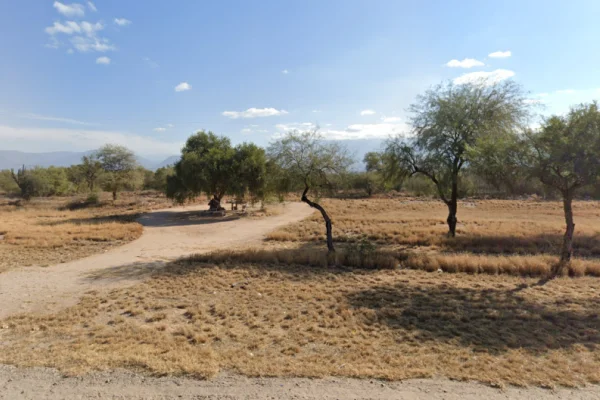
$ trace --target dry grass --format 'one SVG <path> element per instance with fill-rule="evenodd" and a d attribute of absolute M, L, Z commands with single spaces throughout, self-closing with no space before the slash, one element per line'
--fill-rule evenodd
<path fill-rule="evenodd" d="M 569 386 L 600 382 L 600 319 L 598 311 L 600 283 L 596 278 L 558 279 L 544 286 L 515 291 L 523 279 L 507 276 L 481 276 L 461 274 L 433 274 L 410 270 L 344 270 L 332 268 L 274 265 L 254 265 L 223 261 L 220 266 L 194 261 L 181 261 L 167 267 L 147 282 L 106 294 L 90 294 L 78 305 L 51 316 L 19 316 L 0 322 L 0 362 L 20 365 L 56 367 L 67 373 L 77 374 L 93 369 L 133 368 L 155 374 L 185 374 L 205 378 L 224 370 L 255 376 L 341 376 L 394 379 L 440 376 L 499 384 Z"/>
<path fill-rule="evenodd" d="M 38 265 L 44 266 L 74 260 L 118 246 L 138 238 L 142 233 L 142 226 L 135 222 L 135 216 L 141 212 L 156 208 L 165 208 L 170 206 L 171 202 L 159 195 L 152 193 L 131 194 L 124 192 L 116 203 L 107 200 L 108 194 L 104 195 L 101 203 L 97 206 L 69 210 L 68 205 L 76 204 L 77 199 L 65 198 L 36 199 L 21 206 L 14 205 L 6 199 L 0 201 L 0 259 L 0 272 L 19 266 Z"/>
<path fill-rule="evenodd" d="M 557 260 L 555 256 L 559 252 L 564 231 L 564 218 L 561 202 L 501 200 L 488 200 L 463 202 L 459 205 L 457 237 L 448 239 L 446 222 L 447 209 L 441 202 L 405 199 L 336 200 L 329 199 L 322 202 L 334 221 L 334 240 L 341 244 L 370 241 L 383 248 L 406 253 L 409 258 L 403 265 L 410 268 L 417 268 L 434 271 L 440 268 L 446 272 L 493 273 L 510 273 L 528 276 L 538 276 L 546 274 Z M 572 264 L 570 275 L 600 275 L 600 201 L 579 201 L 574 204 L 576 227 L 574 246 L 575 260 Z M 269 234 L 268 239 L 274 242 L 289 242 L 304 243 L 325 241 L 324 228 L 320 215 L 314 214 L 309 219 L 284 227 Z"/>
<path fill-rule="evenodd" d="M 448 239 L 446 221 L 447 209 L 440 201 L 374 199 L 362 200 L 341 200 L 327 199 L 323 204 L 333 219 L 336 240 L 342 242 L 359 240 L 364 238 L 382 244 L 417 246 L 437 246 L 445 249 L 487 253 L 507 254 L 512 253 L 525 254 L 554 252 L 559 246 L 564 231 L 564 218 L 561 202 L 551 202 L 503 200 L 490 200 L 463 202 L 459 205 L 457 239 Z M 576 248 L 580 256 L 600 255 L 600 201 L 575 202 L 576 234 Z M 324 230 L 320 215 L 314 214 L 311 218 L 276 231 L 269 235 L 270 240 L 295 241 L 324 240 Z"/>
<path fill-rule="evenodd" d="M 364 251 L 359 247 L 351 245 L 344 245 L 334 254 L 328 254 L 326 250 L 311 244 L 296 248 L 246 249 L 234 251 L 220 251 L 192 256 L 188 259 L 194 262 L 222 264 L 227 263 L 254 263 L 276 265 L 299 265 L 311 267 L 343 267 L 363 269 L 394 269 L 399 268 L 416 269 L 431 272 L 463 273 L 474 274 L 506 274 L 527 277 L 544 277 L 549 275 L 552 266 L 558 262 L 558 257 L 545 255 L 529 256 L 491 256 L 463 253 L 453 254 L 416 251 L 396 251 L 389 249 L 375 249 Z M 600 277 L 600 264 L 599 260 L 574 259 L 564 274 L 575 277 L 590 276 Z"/>

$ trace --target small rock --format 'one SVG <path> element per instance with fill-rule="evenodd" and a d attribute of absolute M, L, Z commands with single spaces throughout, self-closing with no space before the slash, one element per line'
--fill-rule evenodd
<path fill-rule="evenodd" d="M 440 267 L 437 271 L 439 273 L 443 273 L 443 271 Z"/>

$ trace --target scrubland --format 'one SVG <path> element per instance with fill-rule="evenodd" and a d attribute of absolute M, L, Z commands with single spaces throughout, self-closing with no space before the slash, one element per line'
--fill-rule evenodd
<path fill-rule="evenodd" d="M 225 370 L 250 376 L 341 376 L 395 380 L 422 377 L 443 377 L 484 382 L 494 385 L 578 386 L 600 382 L 600 224 L 600 203 L 579 201 L 574 204 L 576 223 L 575 256 L 568 276 L 534 286 L 557 259 L 563 228 L 561 203 L 534 201 L 474 201 L 460 203 L 458 237 L 446 238 L 445 207 L 438 202 L 411 199 L 325 200 L 321 201 L 334 220 L 334 233 L 338 250 L 335 255 L 328 255 L 323 241 L 324 228 L 319 214 L 271 233 L 261 249 L 230 249 L 181 259 L 156 270 L 150 279 L 131 287 L 87 294 L 77 305 L 51 315 L 16 315 L 0 322 L 0 363 L 30 366 L 53 366 L 70 375 L 88 371 L 126 368 L 157 375 L 185 375 L 208 379 Z M 146 272 L 144 262 L 110 270 L 111 281 Z M 90 274 L 86 279 L 101 280 L 103 274 Z"/>

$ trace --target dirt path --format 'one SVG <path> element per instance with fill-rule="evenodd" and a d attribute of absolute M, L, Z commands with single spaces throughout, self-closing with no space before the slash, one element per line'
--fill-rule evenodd
<path fill-rule="evenodd" d="M 153 378 L 135 374 L 127 371 L 99 372 L 75 378 L 64 378 L 55 370 L 45 368 L 23 369 L 0 365 L 0 399 L 162 399 L 246 400 L 271 399 L 323 399 L 354 399 L 358 400 L 377 399 L 403 399 L 462 400 L 537 399 L 541 400 L 558 399 L 582 400 L 600 399 L 600 391 L 598 387 L 550 390 L 538 388 L 517 388 L 495 389 L 481 384 L 451 381 L 444 379 L 421 379 L 393 382 L 339 378 L 319 379 L 294 378 L 290 379 L 270 378 L 247 378 L 225 373 L 209 382 L 175 377 Z"/>
<path fill-rule="evenodd" d="M 66 378 L 52 368 L 18 368 L 0 365 L 0 399 L 204 399 L 208 400 L 255 399 L 452 399 L 460 400 L 483 399 L 600 399 L 600 387 L 595 386 L 579 389 L 558 389 L 554 391 L 537 388 L 510 388 L 499 390 L 482 384 L 458 382 L 442 379 L 412 380 L 401 382 L 388 382 L 339 378 L 320 379 L 254 378 L 225 374 L 209 381 L 172 377 L 157 378 L 140 375 L 127 371 L 97 372 L 80 377 Z M 199 252 L 258 244 L 266 233 L 280 226 L 307 217 L 313 210 L 300 203 L 286 204 L 282 215 L 261 219 L 246 219 L 230 220 L 199 218 L 195 208 L 174 209 L 146 214 L 139 220 L 145 227 L 143 236 L 134 242 L 108 252 L 72 262 L 45 268 L 31 267 L 16 269 L 0 275 L 0 319 L 19 312 L 50 312 L 76 303 L 82 294 L 90 290 L 97 290 L 134 284 L 167 262 L 181 256 Z M 124 271 L 135 271 L 129 275 Z"/>
<path fill-rule="evenodd" d="M 25 267 L 12 270 L 0 275 L 0 319 L 21 312 L 51 312 L 75 304 L 82 295 L 88 291 L 131 285 L 141 280 L 154 270 L 179 257 L 195 253 L 258 244 L 265 234 L 280 226 L 299 220 L 311 214 L 312 210 L 303 203 L 288 203 L 283 206 L 280 215 L 259 219 L 214 218 L 200 217 L 197 211 L 206 207 L 190 207 L 156 211 L 143 215 L 139 221 L 145 226 L 143 236 L 135 241 L 107 252 L 71 262 L 47 267 Z M 131 274 L 122 273 L 129 270 L 136 272 Z M 110 273 L 119 270 L 118 274 Z"/>

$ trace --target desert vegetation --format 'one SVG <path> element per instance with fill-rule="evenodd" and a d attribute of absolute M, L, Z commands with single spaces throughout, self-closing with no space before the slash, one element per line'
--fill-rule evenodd
<path fill-rule="evenodd" d="M 600 321 L 597 309 L 600 271 L 600 203 L 597 197 L 600 174 L 600 112 L 595 102 L 574 107 L 568 115 L 548 117 L 535 131 L 531 127 L 532 111 L 522 89 L 513 83 L 482 82 L 462 85 L 443 84 L 428 91 L 413 104 L 410 135 L 390 138 L 380 152 L 366 154 L 364 173 L 353 169 L 353 159 L 342 145 L 327 141 L 316 132 L 289 132 L 274 139 L 266 149 L 245 143 L 234 146 L 228 139 L 203 130 L 189 137 L 180 159 L 172 168 L 145 175 L 144 182 L 166 193 L 161 202 L 183 203 L 205 195 L 214 198 L 218 212 L 226 195 L 238 201 L 263 202 L 268 199 L 295 199 L 318 211 L 306 219 L 272 231 L 259 248 L 228 249 L 155 264 L 149 273 L 148 263 L 140 262 L 93 271 L 84 277 L 90 282 L 117 281 L 138 275 L 151 278 L 132 287 L 88 293 L 78 304 L 51 315 L 14 315 L 0 323 L 0 362 L 19 365 L 55 367 L 66 373 L 77 374 L 96 369 L 131 368 L 156 375 L 183 374 L 206 379 L 224 370 L 252 376 L 341 376 L 394 379 L 441 376 L 504 385 L 574 386 L 600 382 Z M 124 206 L 115 213 L 140 171 L 127 149 L 108 145 L 84 160 L 78 168 L 82 190 L 92 196 L 98 185 L 111 194 L 102 207 L 56 209 L 26 214 L 39 198 L 27 189 L 36 169 L 23 168 L 8 175 L 18 187 L 22 203 L 4 206 L 3 212 L 14 221 L 4 232 L 3 246 L 31 246 L 31 253 L 42 253 L 43 246 L 66 249 L 81 242 L 86 251 L 96 251 L 85 244 L 105 237 L 111 246 L 135 238 L 142 230 L 132 220 L 139 207 Z M 26 219 L 31 226 L 17 234 Z M 567 275 L 578 279 L 552 279 Z"/>
<path fill-rule="evenodd" d="M 379 252 L 391 255 L 397 259 L 400 266 L 433 271 L 478 273 L 504 273 L 527 276 L 547 276 L 559 260 L 557 256 L 562 244 L 563 214 L 562 204 L 556 201 L 520 200 L 472 200 L 459 202 L 463 215 L 457 227 L 457 237 L 449 237 L 444 219 L 444 205 L 438 201 L 406 197 L 344 200 L 338 199 L 328 199 L 323 202 L 335 218 L 333 222 L 336 241 L 343 247 L 353 248 L 367 242 Z M 596 201 L 581 201 L 575 203 L 575 208 L 582 219 L 574 246 L 576 256 L 567 272 L 574 276 L 589 275 L 599 276 L 600 270 L 600 204 Z M 296 247 L 321 241 L 325 238 L 318 215 L 279 229 L 267 235 L 267 240 L 276 243 L 274 247 Z"/>
<path fill-rule="evenodd" d="M 329 267 L 246 262 L 234 259 L 214 262 L 203 259 L 181 260 L 164 268 L 148 281 L 135 287 L 88 295 L 78 305 L 51 316 L 20 315 L 4 320 L 0 326 L 0 362 L 32 366 L 53 366 L 68 374 L 77 374 L 94 369 L 128 368 L 157 375 L 188 375 L 207 379 L 222 371 L 231 371 L 251 376 L 344 376 L 391 379 L 444 376 L 461 380 L 477 380 L 499 386 L 510 384 L 552 387 L 556 385 L 577 386 L 600 381 L 599 357 L 600 323 L 597 307 L 598 278 L 560 279 L 546 285 L 519 291 L 514 290 L 523 280 L 519 277 L 442 274 L 405 270 L 333 269 Z M 126 276 L 146 268 L 141 263 L 119 269 Z M 111 270 L 113 280 L 120 272 Z M 88 279 L 103 279 L 95 274 Z"/>

